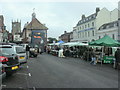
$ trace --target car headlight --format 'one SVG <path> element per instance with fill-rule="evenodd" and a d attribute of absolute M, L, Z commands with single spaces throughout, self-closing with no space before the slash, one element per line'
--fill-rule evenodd
<path fill-rule="evenodd" d="M 36 50 L 34 48 L 30 48 L 31 52 L 32 51 Z"/>

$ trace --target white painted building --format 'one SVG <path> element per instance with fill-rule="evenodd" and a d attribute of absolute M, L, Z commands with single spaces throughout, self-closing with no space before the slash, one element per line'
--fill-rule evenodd
<path fill-rule="evenodd" d="M 118 40 L 118 21 L 114 21 L 114 22 L 107 23 L 102 25 L 98 30 L 97 35 L 97 39 L 99 39 L 105 36 L 106 35 L 107 35 L 114 39 L 114 40 Z"/>
<path fill-rule="evenodd" d="M 96 40 L 97 38 L 97 34 L 98 30 L 103 24 L 115 21 L 119 20 L 118 19 L 118 9 L 114 9 L 113 11 L 110 11 L 105 8 L 101 9 L 101 10 L 98 8 L 96 8 L 96 12 L 93 14 L 87 17 L 84 16 L 86 15 L 82 15 L 82 18 L 73 29 L 73 39 L 72 41 L 88 42 L 89 42 L 93 40 L 93 39 Z"/>

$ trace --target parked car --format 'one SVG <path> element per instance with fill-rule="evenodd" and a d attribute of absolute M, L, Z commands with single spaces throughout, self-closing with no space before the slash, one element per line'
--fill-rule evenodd
<path fill-rule="evenodd" d="M 10 43 L 2 45 L 3 47 L 4 45 L 4 49 L 2 49 L 6 51 L 9 50 L 7 51 L 12 50 L 12 52 L 10 53 L 17 55 L 20 65 L 21 64 L 27 63 L 26 54 L 25 49 L 24 51 L 23 46 L 18 45 L 14 44 L 8 44 Z"/>
<path fill-rule="evenodd" d="M 0 64 L 0 85 L 3 83 L 1 82 L 3 78 L 4 79 L 6 76 L 6 74 L 5 69 L 2 64 L 0 61 Z M 2 60 L 0 56 L 0 60 L 1 61 Z"/>
<path fill-rule="evenodd" d="M 30 57 L 37 57 L 39 52 L 39 48 L 37 47 L 33 44 L 30 43 L 28 44 L 30 48 Z"/>
<path fill-rule="evenodd" d="M 24 47 L 22 48 L 25 50 L 26 50 L 26 46 L 29 44 L 19 44 Z"/>
<path fill-rule="evenodd" d="M 33 57 L 31 56 L 36 57 L 38 56 L 38 48 L 32 47 L 30 47 L 30 57 Z"/>
<path fill-rule="evenodd" d="M 2 43 L 2 45 L 0 42 L 0 51 L 1 61 L 3 65 L 3 67 L 5 67 L 6 76 L 7 75 L 11 75 L 18 70 L 20 63 L 19 62 L 19 58 L 16 54 L 12 46 L 14 45 L 10 44 L 9 45 L 7 44 Z"/>
<path fill-rule="evenodd" d="M 14 51 L 15 53 L 18 57 L 20 64 L 28 63 L 27 62 L 26 55 L 25 48 L 24 50 L 22 46 L 15 45 L 17 46 L 13 46 Z"/>

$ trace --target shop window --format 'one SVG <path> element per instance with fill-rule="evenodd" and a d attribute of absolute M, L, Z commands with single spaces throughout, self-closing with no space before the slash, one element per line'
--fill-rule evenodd
<path fill-rule="evenodd" d="M 90 36 L 89 33 L 90 34 L 88 30 L 88 37 Z"/>
<path fill-rule="evenodd" d="M 89 25 L 88 23 L 88 27 L 91 27 Z"/>
<path fill-rule="evenodd" d="M 85 28 L 87 28 L 87 25 L 85 25 Z"/>
<path fill-rule="evenodd" d="M 99 35 L 99 40 L 101 38 Z"/>
<path fill-rule="evenodd" d="M 82 29 L 84 29 L 84 26 L 82 26 Z"/>
<path fill-rule="evenodd" d="M 92 31 L 92 35 L 94 36 L 94 31 Z"/>
<path fill-rule="evenodd" d="M 113 39 L 115 39 L 114 33 L 112 36 Z"/>
<path fill-rule="evenodd" d="M 94 26 L 94 22 L 92 22 L 92 26 Z"/>

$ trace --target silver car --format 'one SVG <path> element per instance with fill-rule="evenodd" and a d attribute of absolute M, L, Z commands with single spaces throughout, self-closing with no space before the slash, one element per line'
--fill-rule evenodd
<path fill-rule="evenodd" d="M 21 46 L 13 44 L 12 45 L 8 44 L 9 45 L 2 45 L 2 46 L 6 46 L 6 48 L 4 47 L 4 50 L 8 51 L 8 49 L 9 49 L 13 52 L 10 54 L 14 55 L 17 55 L 20 65 L 21 64 L 27 63 L 26 54 L 25 49 L 24 51 L 23 46 Z M 7 48 L 7 46 L 10 47 L 11 47 L 11 48 Z"/>
<path fill-rule="evenodd" d="M 22 46 L 16 45 L 14 46 L 13 47 L 13 48 L 15 52 L 15 53 L 18 57 L 19 61 L 20 64 L 27 63 L 26 54 L 26 53 Z"/>

